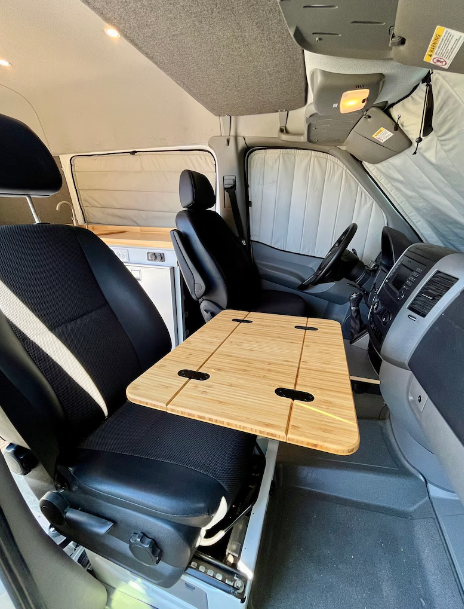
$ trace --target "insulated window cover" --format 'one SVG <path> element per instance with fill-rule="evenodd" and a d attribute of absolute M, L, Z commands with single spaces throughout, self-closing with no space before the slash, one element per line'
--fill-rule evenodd
<path fill-rule="evenodd" d="M 96 224 L 150 226 L 161 227 L 175 227 L 175 216 L 181 208 L 179 197 L 179 175 L 185 169 L 191 169 L 205 174 L 216 190 L 216 171 L 214 156 L 207 151 L 185 150 L 183 151 L 168 151 L 108 154 L 101 155 L 75 156 L 72 160 L 72 172 L 79 200 L 87 222 Z"/>
<path fill-rule="evenodd" d="M 251 153 L 248 160 L 251 233 L 251 239 L 282 250 L 322 258 L 342 232 L 353 222 L 358 223 L 358 230 L 350 246 L 355 248 L 360 258 L 367 262 L 376 258 L 380 250 L 381 232 L 386 220 L 382 210 L 340 161 L 328 154 L 307 150 L 281 149 L 260 149 Z"/>
<path fill-rule="evenodd" d="M 422 140 L 415 155 L 415 145 L 388 160 L 375 165 L 365 164 L 366 169 L 370 172 L 398 209 L 424 241 L 464 252 L 464 75 L 442 72 L 433 72 L 432 81 L 434 102 L 433 131 Z M 399 125 L 413 142 L 419 135 L 424 102 L 425 87 L 422 83 L 408 98 L 391 108 L 390 112 L 394 120 L 400 115 Z"/>

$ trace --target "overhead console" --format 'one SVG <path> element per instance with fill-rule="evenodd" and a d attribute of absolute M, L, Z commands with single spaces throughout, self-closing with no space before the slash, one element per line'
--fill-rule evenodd
<path fill-rule="evenodd" d="M 359 59 L 393 59 L 398 63 L 432 69 L 464 73 L 464 13 L 461 0 L 443 0 L 433 3 L 419 0 L 344 0 L 317 2 L 310 0 L 280 0 L 280 6 L 290 32 L 296 42 L 305 50 L 323 55 Z"/>
<path fill-rule="evenodd" d="M 307 142 L 329 145 L 340 145 L 345 143 L 346 149 L 360 160 L 378 163 L 408 148 L 412 143 L 399 126 L 382 109 L 385 105 L 374 106 L 382 90 L 385 79 L 384 74 L 378 73 L 351 74 L 330 72 L 322 69 L 313 69 L 310 74 L 310 87 L 314 101 L 307 106 L 305 114 Z"/>
<path fill-rule="evenodd" d="M 308 105 L 305 113 L 307 141 L 312 143 L 338 145 L 343 144 L 347 137 L 366 111 L 374 105 L 383 86 L 385 79 L 383 73 L 361 74 L 349 74 L 335 73 L 319 69 L 313 69 L 310 74 L 310 88 L 313 98 L 313 103 Z"/>

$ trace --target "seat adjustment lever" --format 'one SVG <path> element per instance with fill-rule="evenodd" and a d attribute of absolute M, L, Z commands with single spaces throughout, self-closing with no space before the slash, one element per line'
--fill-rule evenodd
<path fill-rule="evenodd" d="M 40 501 L 40 508 L 42 513 L 52 525 L 59 528 L 65 525 L 72 526 L 86 532 L 97 535 L 105 534 L 113 525 L 113 522 L 77 509 L 71 508 L 69 503 L 63 493 L 55 491 L 49 491 L 44 495 Z"/>

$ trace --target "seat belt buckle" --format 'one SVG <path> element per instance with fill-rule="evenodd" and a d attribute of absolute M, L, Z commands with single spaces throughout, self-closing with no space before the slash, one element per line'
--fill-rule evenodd
<path fill-rule="evenodd" d="M 223 181 L 224 189 L 227 191 L 236 189 L 236 176 L 232 175 L 226 175 L 223 177 Z"/>

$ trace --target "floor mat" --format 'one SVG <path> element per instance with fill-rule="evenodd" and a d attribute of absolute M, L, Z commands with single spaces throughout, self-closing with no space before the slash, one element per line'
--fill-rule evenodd
<path fill-rule="evenodd" d="M 254 590 L 253 609 L 301 609 L 305 608 L 330 609 L 452 609 L 464 606 L 434 519 L 408 519 L 312 498 L 311 492 L 301 489 L 286 489 L 287 493 L 274 522 L 272 539 L 266 551 L 260 554 L 268 558 L 258 566 Z"/>
<path fill-rule="evenodd" d="M 298 485 L 294 484 L 287 456 L 284 475 L 270 501 L 255 577 L 251 602 L 254 609 L 464 609 L 464 604 L 454 571 L 432 510 L 422 504 L 413 512 L 407 506 L 403 514 L 401 508 L 405 498 L 410 502 L 412 485 L 420 484 L 427 498 L 424 482 L 402 470 L 397 477 L 396 513 L 382 498 L 382 485 L 377 483 L 375 492 L 378 505 L 369 505 L 364 501 L 365 489 L 358 489 L 364 500 L 357 504 L 352 498 L 323 497 L 319 491 L 302 487 L 302 480 L 317 486 L 319 465 L 304 465 L 309 474 L 305 477 L 301 475 L 302 460 L 293 459 L 299 473 L 293 477 Z M 375 470 L 388 494 L 387 455 Z M 334 474 L 324 469 L 328 491 L 339 484 L 339 470 Z M 351 463 L 346 465 L 345 483 L 359 475 Z M 378 444 L 375 453 L 369 450 L 371 462 L 379 457 L 382 446 Z M 377 431 L 374 425 L 369 435 Z"/>

